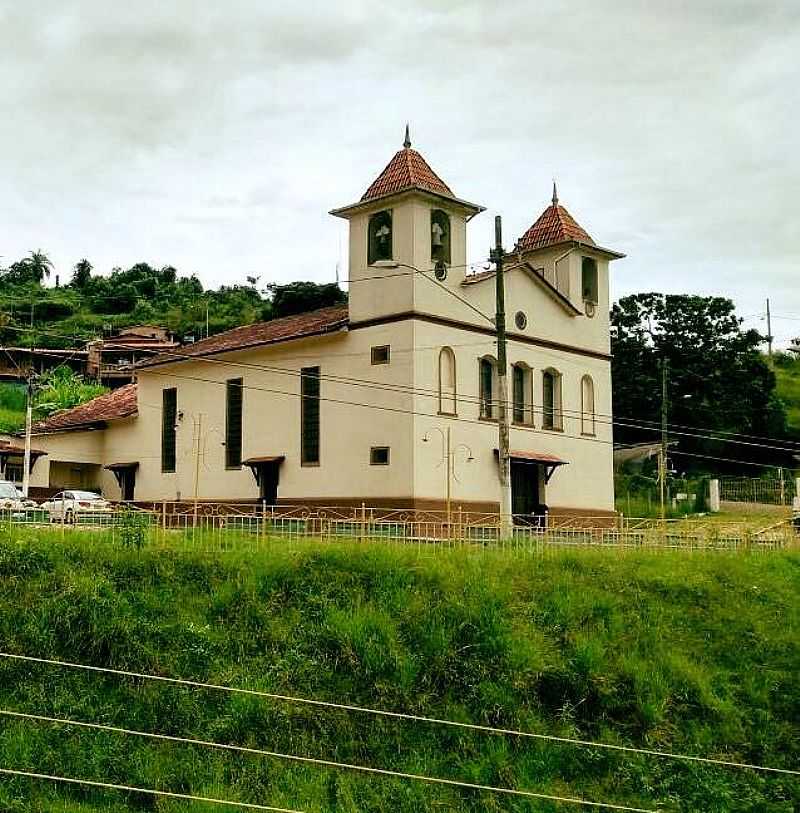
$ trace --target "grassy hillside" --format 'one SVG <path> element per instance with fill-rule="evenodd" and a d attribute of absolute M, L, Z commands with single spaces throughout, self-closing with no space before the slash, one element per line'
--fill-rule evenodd
<path fill-rule="evenodd" d="M 0 649 L 483 723 L 796 768 L 800 757 L 800 555 L 574 552 L 526 557 L 499 552 L 438 552 L 340 544 L 270 545 L 260 552 L 213 554 L 123 550 L 87 533 L 81 543 L 53 534 L 0 543 Z M 477 733 L 0 660 L 1 707 L 442 776 L 664 810 L 793 812 L 800 804 L 800 783 L 772 775 Z M 583 808 L 427 785 L 52 725 L 0 718 L 0 765 L 252 801 L 319 813 L 381 811 L 551 811 Z M 15 811 L 210 811 L 218 808 L 0 778 L 0 809 Z"/>
<path fill-rule="evenodd" d="M 800 436 L 800 358 L 792 358 L 787 355 L 785 358 L 781 357 L 774 366 L 777 380 L 777 393 L 787 406 L 787 416 L 790 429 Z"/>
<path fill-rule="evenodd" d="M 0 432 L 13 432 L 25 426 L 25 412 L 26 396 L 24 386 L 16 384 L 0 382 Z"/>

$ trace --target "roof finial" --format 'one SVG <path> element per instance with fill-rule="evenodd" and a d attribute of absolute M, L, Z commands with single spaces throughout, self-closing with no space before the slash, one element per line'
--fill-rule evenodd
<path fill-rule="evenodd" d="M 558 207 L 558 199 L 556 183 L 555 179 L 553 179 L 553 188 L 552 203 L 554 207 Z"/>
<path fill-rule="evenodd" d="M 405 129 L 405 138 L 403 144 L 404 148 L 408 149 L 411 147 L 411 143 L 409 131 L 409 125 L 407 122 Z"/>

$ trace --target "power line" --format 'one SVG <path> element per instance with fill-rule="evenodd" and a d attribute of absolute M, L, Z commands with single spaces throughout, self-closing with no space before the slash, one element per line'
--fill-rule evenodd
<path fill-rule="evenodd" d="M 144 788 L 121 784 L 53 775 L 49 774 L 0 767 L 0 774 L 77 785 L 163 797 L 221 805 L 243 809 L 270 811 L 274 813 L 303 813 L 302 811 L 250 803 L 201 796 L 183 793 Z"/>
<path fill-rule="evenodd" d="M 718 430 L 707 427 L 688 427 L 678 424 L 668 424 L 673 434 L 731 444 L 750 446 L 784 452 L 800 452 L 800 443 L 796 447 L 767 445 L 762 442 L 757 443 L 717 437 L 720 434 L 786 443 L 794 443 L 789 440 Z M 322 374 L 321 378 L 332 382 L 380 391 L 393 392 L 436 399 L 440 396 L 438 390 L 405 385 L 379 382 L 345 376 Z M 212 358 L 171 351 L 160 352 L 144 350 L 159 355 L 174 356 L 178 361 L 182 360 L 269 372 L 296 377 L 302 377 L 302 371 L 268 365 Z M 594 412 L 595 421 L 602 425 L 614 425 L 630 428 L 638 428 L 644 431 L 661 431 L 660 425 L 655 422 L 637 418 L 615 418 L 611 414 Z M 561 407 L 560 414 L 577 418 L 586 415 L 583 411 Z M 458 400 L 471 404 L 480 404 L 483 400 L 475 396 L 461 395 Z M 219 384 L 225 383 L 206 379 L 198 379 L 171 372 L 172 377 L 206 381 Z M 535 414 L 544 414 L 545 407 L 534 406 L 527 408 Z M 682 428 L 704 430 L 703 434 L 678 431 Z M 251 385 L 244 385 L 245 389 L 260 389 Z M 293 394 L 275 390 L 266 390 L 274 393 Z M 352 403 L 369 408 L 375 405 Z M 474 345 L 483 345 L 488 342 L 479 342 Z M 614 418 L 609 422 L 602 418 Z M 39 355 L 49 355 L 44 351 Z M 523 425 L 527 429 L 536 428 Z M 353 354 L 362 357 L 363 353 Z"/>
<path fill-rule="evenodd" d="M 438 414 L 430 413 L 390 406 L 319 396 L 319 400 L 343 405 L 422 417 L 441 418 Z M 221 386 L 226 386 L 226 382 L 178 373 L 167 373 L 149 370 L 148 374 Z M 248 384 L 242 384 L 242 389 L 299 398 L 303 398 L 300 392 L 291 392 Z M 613 441 L 587 435 L 571 435 L 559 432 L 559 437 L 613 446 Z M 776 468 L 775 464 L 765 464 L 728 458 L 713 458 L 707 455 L 706 458 L 766 468 Z M 458 422 L 486 426 L 487 420 L 466 418 L 448 415 L 448 419 Z M 552 435 L 552 431 L 526 425 L 520 426 L 515 427 L 532 433 L 548 436 Z M 725 442 L 733 442 L 697 434 L 696 437 Z M 762 444 L 749 444 L 765 448 L 770 448 Z M 793 452 L 797 450 L 784 448 L 780 450 Z M 650 427 L 636 427 L 650 431 Z M 610 422 L 598 421 L 607 426 Z M 155 405 L 145 405 L 154 408 L 159 408 Z M 36 432 L 36 434 L 47 434 L 47 432 Z"/>
<path fill-rule="evenodd" d="M 40 722 L 79 727 L 182 744 L 216 749 L 342 770 L 347 770 L 381 776 L 493 793 L 567 803 L 597 808 L 642 813 L 659 813 L 654 810 L 594 801 L 505 787 L 481 784 L 445 778 L 324 759 L 211 741 L 124 728 L 97 723 L 39 715 L 0 709 L 0 715 Z"/>
<path fill-rule="evenodd" d="M 601 749 L 736 768 L 800 776 L 800 770 L 777 768 L 714 758 L 689 755 L 653 749 L 648 749 L 531 732 L 449 720 L 402 712 L 398 712 L 269 692 L 184 679 L 58 660 L 0 652 L 0 657 L 25 662 L 76 669 L 91 672 L 161 682 L 173 685 L 239 694 L 290 703 L 370 715 L 433 725 L 440 725 L 491 734 L 533 739 L 568 745 Z"/>
<path fill-rule="evenodd" d="M 332 376 L 328 374 L 320 377 L 336 383 L 362 387 L 379 391 L 394 392 L 415 396 L 438 398 L 438 391 L 401 385 L 386 384 L 343 376 Z M 303 373 L 298 370 L 197 356 L 170 351 L 162 352 L 144 350 L 159 355 L 172 355 L 178 359 L 234 367 L 238 367 L 301 377 Z M 768 446 L 763 443 L 756 443 L 716 437 L 710 434 L 698 434 L 674 430 L 675 434 L 723 443 L 750 446 L 776 451 L 791 452 L 800 451 L 800 447 L 794 448 L 783 446 Z M 602 425 L 613 425 L 640 429 L 644 431 L 661 431 L 661 429 L 637 424 L 656 423 L 637 419 L 604 421 L 597 418 L 613 417 L 604 413 L 594 413 L 596 422 Z M 429 417 L 439 417 L 428 413 L 330 398 L 320 398 L 323 400 L 350 405 Z M 147 373 L 155 375 L 163 375 L 221 385 L 226 383 L 213 380 L 171 373 L 158 373 L 151 369 Z M 293 393 L 245 384 L 242 388 L 278 394 L 301 397 L 299 393 Z M 614 443 L 585 435 L 561 435 L 576 439 L 607 443 Z M 583 411 L 562 408 L 558 411 L 571 417 L 583 417 Z M 470 396 L 461 396 L 460 400 L 469 403 L 481 404 L 481 399 Z M 525 425 L 517 427 L 542 434 L 550 434 L 548 430 L 538 430 L 534 427 Z M 772 469 L 774 465 L 756 463 L 747 461 L 739 461 L 744 464 L 757 465 Z M 456 417 L 453 420 L 482 424 L 485 422 Z M 529 408 L 536 414 L 546 411 L 543 406 Z M 734 433 L 720 432 L 724 434 L 733 434 L 744 437 L 760 437 Z M 782 442 L 775 438 L 762 438 L 766 440 Z M 49 355 L 45 351 L 39 355 Z M 709 432 L 717 431 L 709 428 Z"/>

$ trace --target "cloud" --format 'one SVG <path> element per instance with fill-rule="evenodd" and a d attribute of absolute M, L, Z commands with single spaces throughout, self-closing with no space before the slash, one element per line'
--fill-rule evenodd
<path fill-rule="evenodd" d="M 234 282 L 257 270 L 273 279 L 330 278 L 338 258 L 342 226 L 325 215 L 329 208 L 356 200 L 399 146 L 405 121 L 411 120 L 414 143 L 459 195 L 486 204 L 491 211 L 471 225 L 470 259 L 481 259 L 491 242 L 491 213 L 502 212 L 509 245 L 547 205 L 551 177 L 557 176 L 562 200 L 598 242 L 629 254 L 615 269 L 615 291 L 620 294 L 647 287 L 734 295 L 746 312 L 756 311 L 767 293 L 782 297 L 787 314 L 800 314 L 795 191 L 800 180 L 796 149 L 800 8 L 794 2 L 683 2 L 664 5 L 602 0 L 589 3 L 471 2 L 464 0 L 279 4 L 250 2 L 109 4 L 90 0 L 28 4 L 0 1 L 0 195 L 5 207 L 0 225 L 0 254 L 11 258 L 41 245 L 50 251 L 63 274 L 76 259 L 87 254 L 102 269 L 144 258 L 197 272 L 206 283 Z"/>

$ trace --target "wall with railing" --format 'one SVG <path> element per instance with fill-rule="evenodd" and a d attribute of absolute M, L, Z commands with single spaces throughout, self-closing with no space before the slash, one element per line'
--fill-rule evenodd
<path fill-rule="evenodd" d="M 105 533 L 116 539 L 133 544 L 190 545 L 200 548 L 224 549 L 257 546 L 283 540 L 383 542 L 441 547 L 495 546 L 526 550 L 550 546 L 572 547 L 667 548 L 686 550 L 707 549 L 730 550 L 761 549 L 765 550 L 797 545 L 800 537 L 788 518 L 759 526 L 744 522 L 640 519 L 618 517 L 612 526 L 604 516 L 592 524 L 587 517 L 551 517 L 546 524 L 535 518 L 515 516 L 511 536 L 502 536 L 500 518 L 495 514 L 487 514 L 368 508 L 318 508 L 220 503 L 162 503 L 144 507 L 120 503 L 111 510 L 97 512 L 87 511 L 53 521 L 44 509 L 0 510 L 0 528 L 54 528 L 65 536 L 76 531 Z"/>

